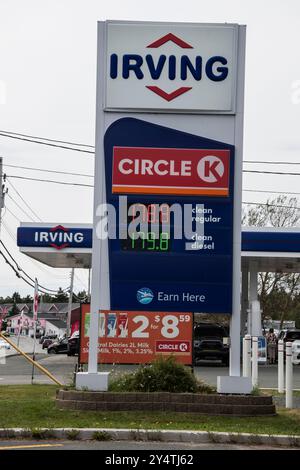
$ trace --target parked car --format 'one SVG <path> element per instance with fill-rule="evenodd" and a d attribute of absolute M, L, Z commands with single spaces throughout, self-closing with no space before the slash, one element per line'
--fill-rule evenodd
<path fill-rule="evenodd" d="M 2 339 L 0 339 L 0 349 L 10 349 L 11 347 L 9 343 L 6 343 L 8 342 Z"/>
<path fill-rule="evenodd" d="M 42 349 L 47 349 L 52 343 L 56 341 L 57 338 L 49 339 L 51 338 L 46 338 L 45 340 L 44 338 L 42 345 Z"/>
<path fill-rule="evenodd" d="M 283 339 L 284 343 L 284 351 L 285 349 L 286 342 L 292 342 L 293 344 L 292 350 L 293 352 L 293 361 L 294 363 L 298 363 L 298 362 L 294 362 L 295 354 L 295 350 L 297 349 L 296 344 L 294 347 L 294 342 L 299 343 L 300 345 L 300 329 L 297 329 L 293 328 L 291 329 L 287 329 L 281 330 L 278 336 L 278 341 Z M 276 349 L 276 363 L 278 360 L 278 346 Z M 300 347 L 299 349 L 299 362 L 300 364 Z"/>
<path fill-rule="evenodd" d="M 298 339 L 297 339 L 293 341 L 292 348 L 292 363 L 295 365 L 299 365 L 300 363 L 300 340 Z"/>
<path fill-rule="evenodd" d="M 289 342 L 293 342 L 296 340 L 300 340 L 300 329 L 298 329 L 292 328 L 294 329 L 282 330 L 279 335 L 278 340 L 282 340 L 285 342 L 283 343 Z"/>
<path fill-rule="evenodd" d="M 68 352 L 68 356 L 74 356 L 75 354 L 79 354 L 80 339 L 79 332 L 80 331 L 75 331 L 71 337 L 69 338 L 68 339 L 68 345 L 69 347 Z"/>
<path fill-rule="evenodd" d="M 68 353 L 68 340 L 67 338 L 63 338 L 61 339 L 56 341 L 51 344 L 47 349 L 48 354 Z"/>
<path fill-rule="evenodd" d="M 223 338 L 228 338 L 229 336 L 228 329 L 220 324 L 204 323 L 197 323 L 194 327 L 194 361 L 196 362 L 203 359 L 214 360 L 216 359 L 221 360 L 224 365 L 229 365 L 229 345 L 224 343 Z"/>
<path fill-rule="evenodd" d="M 40 338 L 39 343 L 43 345 L 44 341 L 48 340 L 52 340 L 52 342 L 57 339 L 57 335 L 53 334 L 54 335 L 45 335 Z"/>

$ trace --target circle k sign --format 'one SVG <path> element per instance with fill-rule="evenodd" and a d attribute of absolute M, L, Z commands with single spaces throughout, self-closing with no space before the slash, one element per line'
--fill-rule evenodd
<path fill-rule="evenodd" d="M 229 150 L 188 149 L 125 147 L 114 147 L 113 156 L 113 182 L 112 189 L 113 193 L 167 194 L 183 194 L 187 195 L 196 194 L 214 196 L 229 196 L 229 180 L 230 154 Z"/>

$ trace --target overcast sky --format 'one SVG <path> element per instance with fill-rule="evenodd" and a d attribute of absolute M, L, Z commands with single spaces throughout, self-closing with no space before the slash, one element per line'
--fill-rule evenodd
<path fill-rule="evenodd" d="M 299 162 L 300 140 L 300 2 L 296 0 L 185 0 L 155 0 L 149 1 L 139 0 L 0 0 L 0 130 L 16 132 L 94 145 L 96 62 L 96 42 L 97 20 L 113 19 L 159 21 L 212 22 L 234 22 L 247 25 L 246 85 L 244 159 Z M 43 221 L 64 223 L 69 222 L 92 223 L 92 188 L 65 186 L 12 179 L 14 186 Z M 47 147 L 0 137 L 0 151 L 5 163 L 89 174 L 93 173 L 94 157 L 87 154 Z M 66 287 L 69 283 L 69 271 L 51 269 L 31 260 L 19 253 L 14 240 L 19 221 L 31 221 L 10 198 L 6 198 L 7 209 L 3 215 L 2 238 L 20 264 L 32 277 L 38 276 L 39 282 L 51 288 Z M 299 177 L 244 174 L 244 189 L 250 189 L 300 192 Z M 17 290 L 23 294 L 32 293 L 30 288 L 15 276 L 13 272 L 0 259 L 0 296 L 5 296 Z M 50 179 L 48 174 L 5 167 L 7 174 Z M 270 194 L 244 192 L 243 201 L 264 202 Z M 74 290 L 87 288 L 87 272 L 78 269 Z M 92 178 L 53 175 L 52 179 L 92 184 Z M 245 169 L 279 170 L 278 166 L 244 165 Z M 8 193 L 28 212 L 25 206 L 11 187 Z M 296 166 L 279 167 L 284 171 L 300 172 L 300 168 Z"/>

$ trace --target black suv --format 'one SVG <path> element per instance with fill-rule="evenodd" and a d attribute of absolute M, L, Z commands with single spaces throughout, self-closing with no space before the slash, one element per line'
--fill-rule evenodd
<path fill-rule="evenodd" d="M 282 330 L 279 335 L 278 338 L 278 340 L 283 340 L 285 344 L 287 342 L 292 342 L 296 340 L 300 340 L 300 329 L 289 329 L 287 330 Z"/>
<path fill-rule="evenodd" d="M 197 363 L 197 361 L 205 359 L 208 360 L 214 360 L 216 359 L 221 360 L 224 365 L 229 365 L 229 346 L 224 344 L 223 343 L 223 338 L 229 338 L 229 333 L 227 328 L 223 326 L 218 324 L 204 323 L 196 323 L 194 327 L 194 362 Z"/>
<path fill-rule="evenodd" d="M 68 356 L 74 356 L 75 354 L 79 354 L 80 342 L 79 331 L 76 331 L 72 336 L 68 338 Z"/>
<path fill-rule="evenodd" d="M 50 345 L 48 346 L 47 350 L 48 354 L 51 354 L 68 353 L 68 340 L 67 338 L 63 338 L 54 342 Z"/>

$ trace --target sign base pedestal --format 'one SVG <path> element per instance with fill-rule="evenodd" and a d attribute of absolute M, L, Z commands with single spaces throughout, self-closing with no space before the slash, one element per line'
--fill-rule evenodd
<path fill-rule="evenodd" d="M 76 375 L 75 387 L 78 390 L 86 389 L 90 391 L 108 391 L 108 382 L 109 372 L 98 372 L 94 373 L 84 372 L 77 372 Z"/>
<path fill-rule="evenodd" d="M 232 376 L 217 376 L 217 393 L 240 394 L 251 394 L 253 387 L 251 378 L 246 377 Z"/>

